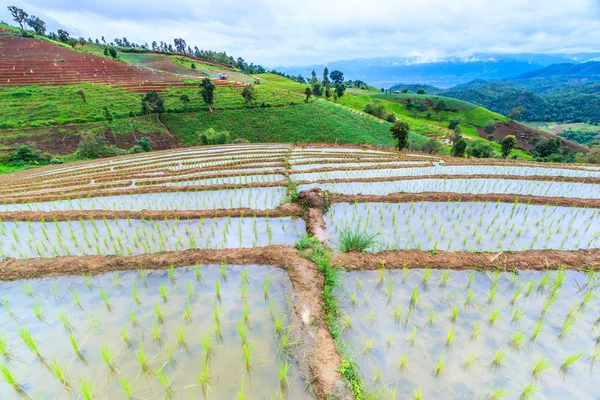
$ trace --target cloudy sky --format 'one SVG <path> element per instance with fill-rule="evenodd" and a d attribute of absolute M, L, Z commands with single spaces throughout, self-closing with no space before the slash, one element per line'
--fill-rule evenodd
<path fill-rule="evenodd" d="M 73 36 L 98 37 L 104 35 L 107 40 L 125 36 L 134 42 L 171 41 L 176 37 L 183 37 L 190 45 L 205 49 L 218 50 L 268 67 L 298 65 L 321 64 L 330 61 L 359 58 L 416 56 L 429 61 L 452 55 L 465 56 L 475 52 L 498 53 L 533 52 L 539 53 L 600 51 L 600 0 L 368 0 L 223 0 L 217 1 L 195 0 L 106 0 L 102 1 L 70 0 L 8 0 L 13 4 L 45 20 L 50 30 L 65 29 Z M 0 19 L 7 21 L 12 20 L 5 6 L 1 8 Z"/>

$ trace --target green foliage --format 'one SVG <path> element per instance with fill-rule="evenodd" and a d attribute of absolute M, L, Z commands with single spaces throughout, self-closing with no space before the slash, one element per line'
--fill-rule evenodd
<path fill-rule="evenodd" d="M 320 244 L 318 238 L 311 236 L 307 234 L 307 235 L 302 236 L 295 244 L 296 249 L 301 250 L 305 250 L 309 248 L 313 248 L 319 246 Z"/>
<path fill-rule="evenodd" d="M 482 140 L 475 140 L 468 144 L 467 154 L 472 157 L 479 158 L 490 158 L 494 157 L 495 153 L 493 148 L 489 142 Z"/>
<path fill-rule="evenodd" d="M 154 113 L 160 113 L 164 112 L 164 101 L 161 97 L 156 90 L 152 90 L 143 97 L 141 101 L 143 111 L 147 114 Z"/>
<path fill-rule="evenodd" d="M 465 156 L 465 152 L 468 144 L 466 140 L 464 139 L 459 131 L 456 131 L 453 137 L 453 144 L 451 150 L 451 155 L 455 157 L 463 157 Z"/>
<path fill-rule="evenodd" d="M 246 85 L 243 90 L 241 95 L 246 101 L 248 106 L 251 106 L 253 99 L 254 101 L 256 97 L 253 85 Z"/>
<path fill-rule="evenodd" d="M 456 127 L 460 125 L 461 121 L 460 118 L 450 118 L 448 122 L 448 128 L 452 130 L 456 129 Z"/>
<path fill-rule="evenodd" d="M 10 153 L 8 157 L 8 161 L 11 165 L 16 166 L 21 166 L 29 164 L 34 164 L 41 165 L 50 163 L 52 158 L 51 155 L 43 154 L 39 151 L 33 150 L 27 145 L 20 145 L 14 152 Z"/>
<path fill-rule="evenodd" d="M 389 122 L 392 122 L 389 120 L 395 120 L 395 116 L 388 110 L 385 103 L 381 101 L 377 100 L 373 100 L 365 105 L 363 111 L 378 118 L 386 120 Z"/>
<path fill-rule="evenodd" d="M 370 233 L 364 231 L 348 229 L 345 229 L 340 232 L 339 239 L 339 248 L 340 252 L 344 253 L 351 252 L 363 252 L 367 250 L 375 245 L 378 234 Z"/>
<path fill-rule="evenodd" d="M 514 135 L 508 135 L 505 137 L 500 141 L 502 154 L 503 158 L 507 158 L 510 152 L 516 143 L 516 139 Z"/>
<path fill-rule="evenodd" d="M 77 148 L 77 154 L 79 158 L 86 159 L 92 159 L 117 156 L 125 153 L 126 152 L 113 145 L 109 145 L 107 140 L 104 135 L 92 132 L 85 132 L 81 135 L 81 139 Z"/>
<path fill-rule="evenodd" d="M 496 124 L 494 120 L 487 121 L 484 127 L 484 131 L 490 135 L 492 135 L 495 133 L 496 129 Z"/>
<path fill-rule="evenodd" d="M 432 154 L 437 154 L 441 152 L 442 146 L 442 145 L 436 137 L 430 139 L 421 146 L 420 150 L 427 153 Z"/>
<path fill-rule="evenodd" d="M 354 113 L 342 107 L 323 100 L 310 103 L 284 107 L 226 110 L 215 113 L 207 113 L 163 114 L 161 118 L 176 138 L 186 145 L 197 145 L 197 132 L 213 127 L 217 131 L 230 130 L 232 140 L 245 139 L 251 142 L 308 143 L 320 142 L 393 146 L 394 142 L 389 132 L 390 124 L 379 122 Z M 420 135 L 411 133 L 409 137 L 411 142 L 424 143 L 428 139 Z"/>
<path fill-rule="evenodd" d="M 407 148 L 409 143 L 408 138 L 410 127 L 408 123 L 404 121 L 396 120 L 394 124 L 390 129 L 392 135 L 398 142 L 398 149 L 401 150 Z"/>
<path fill-rule="evenodd" d="M 198 139 L 201 145 L 211 145 L 226 144 L 230 142 L 231 137 L 229 131 L 224 131 L 216 132 L 214 128 L 209 128 L 203 132 L 198 135 Z"/>
<path fill-rule="evenodd" d="M 212 111 L 212 107 L 214 103 L 214 96 L 215 86 L 209 78 L 204 78 L 200 84 L 201 89 L 199 93 L 200 93 L 204 101 L 208 106 L 210 111 Z"/>

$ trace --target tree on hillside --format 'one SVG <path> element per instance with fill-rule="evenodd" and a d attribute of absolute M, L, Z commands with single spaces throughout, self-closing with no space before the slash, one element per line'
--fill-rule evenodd
<path fill-rule="evenodd" d="M 70 37 L 70 36 L 68 32 L 61 29 L 60 29 L 57 31 L 58 39 L 60 42 L 67 43 Z"/>
<path fill-rule="evenodd" d="M 338 98 L 341 98 L 343 96 L 346 89 L 346 87 L 344 83 L 336 83 L 335 88 L 335 94 L 336 94 Z"/>
<path fill-rule="evenodd" d="M 424 143 L 421 150 L 430 154 L 437 153 L 439 153 L 442 147 L 442 144 L 438 141 L 436 137 L 430 139 L 425 143 Z"/>
<path fill-rule="evenodd" d="M 117 52 L 115 48 L 113 47 L 109 47 L 108 50 L 108 52 L 111 57 L 111 58 L 116 59 L 117 57 Z"/>
<path fill-rule="evenodd" d="M 444 100 L 440 100 L 435 104 L 434 109 L 434 110 L 438 115 L 439 116 L 441 112 L 447 111 L 448 110 L 448 106 L 446 102 Z"/>
<path fill-rule="evenodd" d="M 340 84 L 344 81 L 344 77 L 342 72 L 338 70 L 333 70 L 329 75 L 334 84 L 335 85 Z"/>
<path fill-rule="evenodd" d="M 477 139 L 470 143 L 467 150 L 467 154 L 472 157 L 479 158 L 489 158 L 494 157 L 495 153 L 490 143 L 490 142 L 481 139 Z"/>
<path fill-rule="evenodd" d="M 422 89 L 418 89 L 416 93 L 420 95 L 425 94 L 425 91 Z"/>
<path fill-rule="evenodd" d="M 406 88 L 402 90 L 403 95 L 404 94 L 408 93 L 408 88 L 407 90 Z"/>
<path fill-rule="evenodd" d="M 191 68 L 194 70 L 196 70 L 197 67 L 195 63 L 192 62 L 191 64 Z"/>
<path fill-rule="evenodd" d="M 512 121 L 513 121 L 519 117 L 525 110 L 523 107 L 519 106 L 514 108 L 513 108 L 510 113 L 508 113 L 506 117 Z"/>
<path fill-rule="evenodd" d="M 24 29 L 24 23 L 26 23 L 28 16 L 28 15 L 24 10 L 19 8 L 15 6 L 8 6 L 7 8 L 14 20 L 14 21 L 18 23 L 21 29 Z"/>
<path fill-rule="evenodd" d="M 182 94 L 180 97 L 180 99 L 184 105 L 184 109 L 187 110 L 187 105 L 190 101 L 190 99 L 188 95 L 186 94 Z"/>
<path fill-rule="evenodd" d="M 408 123 L 403 121 L 397 120 L 394 124 L 390 129 L 392 135 L 398 142 L 398 150 L 404 149 L 408 147 L 408 138 L 410 127 Z"/>
<path fill-rule="evenodd" d="M 323 88 L 322 83 L 315 79 L 312 84 L 312 94 L 316 97 L 320 97 L 323 93 Z"/>
<path fill-rule="evenodd" d="M 248 106 L 250 106 L 251 105 L 253 100 L 255 100 L 255 93 L 254 86 L 252 85 L 246 85 L 243 90 L 242 92 L 242 96 L 246 101 Z"/>
<path fill-rule="evenodd" d="M 456 127 L 460 125 L 461 121 L 461 119 L 459 118 L 451 118 L 448 123 L 448 128 L 452 130 L 455 130 Z"/>
<path fill-rule="evenodd" d="M 311 89 L 310 87 L 306 87 L 304 93 L 306 97 L 305 100 L 305 101 L 307 104 L 309 100 L 312 93 Z"/>
<path fill-rule="evenodd" d="M 204 78 L 200 84 L 201 91 L 199 92 L 202 96 L 204 101 L 208 107 L 210 112 L 214 112 L 212 107 L 214 103 L 214 94 L 215 86 L 209 78 Z"/>
<path fill-rule="evenodd" d="M 185 54 L 186 52 L 187 45 L 184 39 L 180 38 L 175 38 L 174 41 L 176 51 L 181 54 Z"/>
<path fill-rule="evenodd" d="M 113 116 L 108 106 L 104 106 L 103 109 L 103 115 L 105 119 L 109 122 L 112 122 L 113 120 Z"/>
<path fill-rule="evenodd" d="M 458 126 L 452 138 L 453 144 L 451 150 L 451 155 L 455 157 L 464 157 L 467 146 L 467 141 L 463 138 L 459 128 Z"/>
<path fill-rule="evenodd" d="M 495 133 L 496 127 L 495 121 L 491 120 L 487 121 L 484 127 L 484 131 L 489 135 L 493 135 Z"/>
<path fill-rule="evenodd" d="M 147 93 L 142 99 L 142 108 L 145 113 L 149 115 L 151 113 L 160 113 L 164 112 L 164 100 L 161 98 L 156 90 L 152 90 Z"/>
<path fill-rule="evenodd" d="M 328 99 L 330 98 L 332 94 L 330 82 L 325 85 L 324 93 L 327 100 Z"/>
<path fill-rule="evenodd" d="M 86 96 L 85 92 L 81 89 L 77 89 L 75 93 L 81 97 L 84 103 L 87 103 Z"/>
<path fill-rule="evenodd" d="M 323 78 L 322 83 L 325 87 L 331 83 L 329 79 L 329 72 L 327 67 L 325 67 L 323 73 Z"/>
<path fill-rule="evenodd" d="M 502 156 L 506 159 L 508 156 L 510 152 L 516 143 L 516 137 L 513 135 L 508 135 L 501 140 L 500 140 Z"/>
<path fill-rule="evenodd" d="M 40 35 L 44 35 L 46 31 L 46 26 L 44 21 L 37 17 L 33 15 L 28 18 L 26 22 L 36 33 Z"/>

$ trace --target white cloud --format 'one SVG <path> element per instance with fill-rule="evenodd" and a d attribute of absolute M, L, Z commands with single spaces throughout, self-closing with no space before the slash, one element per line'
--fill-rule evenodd
<path fill-rule="evenodd" d="M 17 0 L 14 4 L 47 20 L 50 28 L 64 27 L 74 35 L 95 38 L 103 35 L 108 39 L 124 36 L 136 42 L 170 41 L 175 37 L 182 37 L 193 46 L 220 51 L 268 66 L 324 63 L 328 61 L 356 58 L 412 56 L 424 61 L 451 55 L 469 55 L 475 52 L 497 53 L 508 52 L 571 52 L 598 51 L 600 40 L 600 15 L 598 2 L 594 0 L 573 0 L 566 2 L 555 0 L 464 0 L 452 2 L 445 0 L 373 0 L 369 1 L 315 0 L 250 0 L 240 1 L 174 0 L 167 2 L 156 0 L 105 1 L 47 0 Z M 8 11 L 1 9 L 0 18 L 9 21 Z"/>

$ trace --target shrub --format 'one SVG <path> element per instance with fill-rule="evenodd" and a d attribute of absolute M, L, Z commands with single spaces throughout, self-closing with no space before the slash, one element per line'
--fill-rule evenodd
<path fill-rule="evenodd" d="M 442 146 L 442 144 L 436 139 L 438 138 L 432 138 L 427 141 L 427 142 L 423 144 L 422 148 L 420 149 L 421 151 L 429 153 L 429 154 L 440 153 Z"/>
<path fill-rule="evenodd" d="M 388 111 L 383 103 L 377 100 L 373 100 L 365 105 L 363 111 L 376 117 L 382 119 L 387 120 L 393 118 L 391 122 L 393 122 L 395 119 L 394 115 Z"/>
<path fill-rule="evenodd" d="M 211 145 L 226 144 L 230 142 L 230 133 L 227 131 L 216 132 L 213 128 L 210 128 L 205 131 L 199 135 L 199 140 L 201 145 Z"/>
<path fill-rule="evenodd" d="M 85 132 L 81 135 L 81 139 L 77 148 L 77 154 L 79 158 L 86 159 L 91 159 L 109 157 L 125 154 L 124 151 L 113 145 L 109 145 L 107 140 L 104 135 L 91 132 Z"/>
<path fill-rule="evenodd" d="M 340 252 L 344 253 L 351 252 L 363 252 L 375 245 L 378 234 L 370 233 L 363 231 L 347 229 L 341 231 L 339 238 L 339 248 Z"/>
<path fill-rule="evenodd" d="M 13 152 L 9 154 L 8 161 L 10 164 L 19 166 L 29 164 L 46 164 L 50 163 L 51 156 L 43 154 L 39 151 L 33 150 L 29 146 L 25 145 L 21 145 Z"/>
<path fill-rule="evenodd" d="M 467 153 L 469 156 L 479 158 L 489 158 L 494 157 L 495 153 L 490 143 L 482 140 L 475 140 L 468 146 Z"/>

